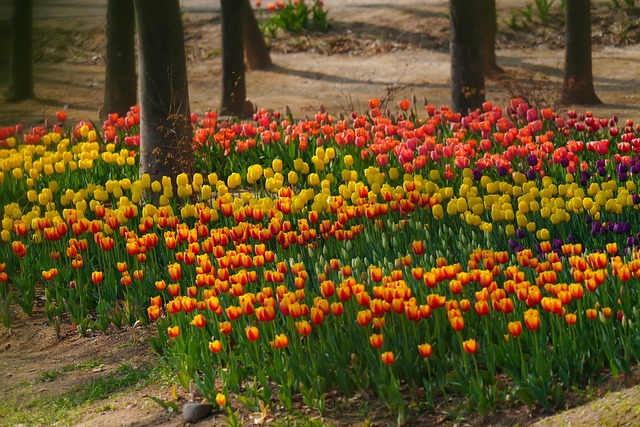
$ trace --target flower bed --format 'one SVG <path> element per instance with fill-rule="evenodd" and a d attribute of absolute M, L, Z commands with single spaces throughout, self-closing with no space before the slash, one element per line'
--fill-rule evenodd
<path fill-rule="evenodd" d="M 337 118 L 322 110 L 309 120 L 296 120 L 289 115 L 259 111 L 250 122 L 237 122 L 209 113 L 193 119 L 198 174 L 153 182 L 137 175 L 139 111 L 134 107 L 126 117 L 111 115 L 100 130 L 90 123 L 65 126 L 63 111 L 52 128 L 0 128 L 0 204 L 4 206 L 0 250 L 0 317 L 7 328 L 10 324 L 12 300 L 29 314 L 39 290 L 46 296 L 46 314 L 55 328 L 67 317 L 80 332 L 151 321 L 159 331 L 152 345 L 186 388 L 191 380 L 207 399 L 228 406 L 227 394 L 232 393 L 248 406 L 270 405 L 275 400 L 291 410 L 298 393 L 308 407 L 323 411 L 327 393 L 374 393 L 402 418 L 413 401 L 430 405 L 439 394 L 464 395 L 482 414 L 508 398 L 548 406 L 562 402 L 565 388 L 597 378 L 605 367 L 616 376 L 636 362 L 640 349 L 637 331 L 640 265 L 637 254 L 639 228 L 637 178 L 640 171 L 638 129 L 630 122 L 618 124 L 616 117 L 601 119 L 570 111 L 564 117 L 549 109 L 538 111 L 515 99 L 504 110 L 489 103 L 467 117 L 428 104 L 422 112 L 408 100 L 400 101 L 398 115 L 383 115 L 374 99 L 366 113 Z M 145 193 L 157 195 L 158 206 L 144 202 Z"/>

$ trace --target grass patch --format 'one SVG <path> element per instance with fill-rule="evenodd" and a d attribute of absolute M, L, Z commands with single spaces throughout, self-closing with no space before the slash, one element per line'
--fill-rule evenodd
<path fill-rule="evenodd" d="M 48 425 L 66 425 L 75 422 L 74 413 L 76 409 L 111 396 L 130 388 L 139 389 L 154 382 L 154 371 L 150 365 L 133 366 L 129 364 L 122 364 L 114 371 L 72 388 L 61 395 L 34 398 L 33 384 L 17 392 L 13 398 L 0 402 L 0 427 L 22 424 L 27 426 Z M 90 368 L 90 364 L 76 365 L 70 365 L 59 370 L 43 373 L 44 378 L 56 377 L 64 372 L 68 372 Z"/>
<path fill-rule="evenodd" d="M 102 365 L 102 363 L 95 361 L 91 361 L 89 362 L 72 364 L 64 366 L 59 369 L 48 371 L 44 371 L 40 376 L 39 380 L 42 382 L 49 382 L 53 381 L 58 378 L 65 373 L 72 372 L 81 371 L 91 369 L 98 367 Z"/>

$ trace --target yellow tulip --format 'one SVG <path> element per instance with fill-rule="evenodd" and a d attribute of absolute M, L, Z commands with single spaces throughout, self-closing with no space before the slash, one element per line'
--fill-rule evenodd
<path fill-rule="evenodd" d="M 346 167 L 352 167 L 354 162 L 353 156 L 351 155 L 348 155 L 344 156 L 344 163 Z M 394 178 L 397 179 L 397 178 L 398 177 Z"/>
<path fill-rule="evenodd" d="M 294 171 L 290 171 L 287 176 L 288 183 L 292 185 L 293 185 L 297 184 L 298 180 L 298 176 L 296 172 Z"/>

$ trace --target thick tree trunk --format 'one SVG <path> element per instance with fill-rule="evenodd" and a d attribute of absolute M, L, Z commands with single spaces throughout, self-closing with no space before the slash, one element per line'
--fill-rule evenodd
<path fill-rule="evenodd" d="M 221 0 L 222 18 L 222 97 L 220 113 L 224 115 L 232 115 L 244 117 L 251 113 L 246 100 L 246 90 L 244 56 L 243 17 L 244 1 L 232 0 Z"/>
<path fill-rule="evenodd" d="M 131 106 L 135 105 L 137 100 L 137 83 L 135 55 L 135 40 L 134 36 L 135 26 L 135 15 L 132 0 L 109 0 L 107 7 L 107 46 L 105 92 L 105 99 L 103 110 L 104 114 L 116 113 L 120 116 L 125 115 Z"/>
<path fill-rule="evenodd" d="M 495 49 L 495 44 L 497 28 L 497 21 L 496 0 L 481 0 L 479 24 L 481 28 L 482 38 L 482 47 L 483 61 L 485 74 L 490 75 L 500 74 L 505 71 L 497 65 Z"/>
<path fill-rule="evenodd" d="M 7 101 L 14 102 L 34 97 L 33 80 L 32 51 L 32 22 L 33 0 L 14 0 L 14 13 L 12 23 L 12 45 L 10 75 L 10 84 L 6 96 Z"/>
<path fill-rule="evenodd" d="M 595 92 L 593 81 L 592 67 L 591 44 L 590 0 L 566 0 L 565 59 L 565 72 L 562 93 L 562 103 L 567 104 L 596 104 L 601 103 Z"/>
<path fill-rule="evenodd" d="M 485 99 L 484 74 L 482 48 L 478 19 L 481 0 L 449 0 L 450 18 L 450 43 L 451 65 L 452 95 L 452 110 L 465 114 L 470 110 L 480 108 Z"/>
<path fill-rule="evenodd" d="M 194 171 L 194 161 L 190 115 L 185 51 L 179 0 L 134 0 L 138 39 L 139 59 L 139 75 L 141 122 L 140 174 L 148 173 L 152 180 L 160 180 L 164 175 L 173 178 L 183 172 L 191 176 Z"/>
<path fill-rule="evenodd" d="M 265 70 L 273 65 L 264 37 L 260 29 L 252 7 L 250 0 L 243 0 L 244 4 L 243 17 L 244 50 L 249 68 L 253 70 Z"/>

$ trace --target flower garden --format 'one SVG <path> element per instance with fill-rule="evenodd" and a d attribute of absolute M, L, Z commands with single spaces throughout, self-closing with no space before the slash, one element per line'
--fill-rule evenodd
<path fill-rule="evenodd" d="M 186 389 L 190 384 L 234 419 L 230 396 L 251 409 L 276 403 L 291 410 L 298 401 L 323 414 L 329 394 L 373 394 L 402 420 L 415 404 L 428 409 L 440 395 L 460 396 L 482 414 L 511 399 L 545 407 L 562 404 L 567 388 L 597 380 L 605 370 L 616 376 L 631 369 L 640 355 L 638 280 L 640 276 L 638 194 L 640 127 L 585 113 L 533 109 L 517 98 L 503 108 L 488 103 L 469 116 L 403 99 L 394 114 L 382 113 L 375 98 L 366 112 L 335 116 L 322 109 L 312 118 L 300 121 L 287 114 L 258 111 L 250 121 L 240 122 L 210 113 L 191 116 L 198 174 L 152 182 L 149 176 L 138 177 L 139 111 L 134 106 L 125 118 L 111 115 L 101 127 L 89 122 L 67 124 L 61 111 L 54 126 L 23 129 L 21 125 L 0 128 L 0 204 L 3 213 L 0 249 L 0 321 L 9 328 L 15 309 L 30 314 L 39 295 L 44 298 L 46 315 L 56 332 L 67 321 L 81 334 L 137 323 L 151 324 L 158 330 L 150 344 Z"/>

